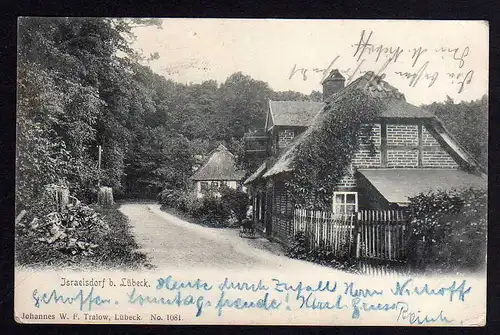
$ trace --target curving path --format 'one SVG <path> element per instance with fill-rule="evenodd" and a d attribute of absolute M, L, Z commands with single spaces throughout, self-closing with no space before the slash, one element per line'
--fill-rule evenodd
<path fill-rule="evenodd" d="M 274 254 L 268 251 L 259 249 L 249 244 L 248 240 L 240 238 L 236 229 L 220 229 L 204 227 L 184 221 L 177 217 L 160 210 L 160 206 L 156 204 L 139 204 L 125 204 L 120 207 L 120 211 L 129 217 L 130 223 L 137 242 L 141 247 L 141 251 L 146 253 L 151 259 L 152 264 L 159 268 L 173 267 L 178 268 L 188 268 L 255 269 L 263 270 L 270 269 L 285 271 L 315 272 L 325 271 L 329 274 L 340 273 L 336 270 Z"/>

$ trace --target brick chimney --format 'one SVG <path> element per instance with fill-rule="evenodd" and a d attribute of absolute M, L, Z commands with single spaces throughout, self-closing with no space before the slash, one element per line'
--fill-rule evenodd
<path fill-rule="evenodd" d="M 334 94 L 338 92 L 344 88 L 345 84 L 345 79 L 338 70 L 339 69 L 335 69 L 330 72 L 330 74 L 323 81 L 322 83 L 323 87 L 323 101 L 325 101 Z"/>

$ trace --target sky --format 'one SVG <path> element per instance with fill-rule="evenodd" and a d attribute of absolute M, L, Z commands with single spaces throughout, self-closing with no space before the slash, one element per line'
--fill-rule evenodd
<path fill-rule="evenodd" d="M 321 80 L 333 69 L 337 69 L 350 81 L 369 71 L 384 75 L 387 82 L 399 89 L 410 103 L 417 105 L 446 100 L 447 95 L 457 101 L 478 99 L 488 92 L 488 24 L 480 21 L 341 20 L 219 19 L 163 19 L 162 28 L 150 27 L 134 28 L 136 39 L 132 46 L 147 56 L 157 52 L 160 58 L 147 63 L 157 73 L 175 81 L 185 83 L 198 83 L 212 79 L 223 83 L 231 74 L 239 71 L 255 79 L 267 82 L 274 91 L 292 90 L 308 94 L 313 90 L 322 91 Z"/>

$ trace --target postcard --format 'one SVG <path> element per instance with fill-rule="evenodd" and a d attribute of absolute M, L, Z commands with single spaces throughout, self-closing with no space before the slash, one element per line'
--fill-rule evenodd
<path fill-rule="evenodd" d="M 21 17 L 18 21 L 18 45 L 15 255 L 15 319 L 17 323 L 209 325 L 484 326 L 486 322 L 487 169 L 488 109 L 488 21 L 121 18 L 89 17 Z"/>

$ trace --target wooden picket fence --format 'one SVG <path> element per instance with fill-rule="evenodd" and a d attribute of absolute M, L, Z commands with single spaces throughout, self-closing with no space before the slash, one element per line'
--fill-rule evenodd
<path fill-rule="evenodd" d="M 308 243 L 309 248 L 325 247 L 334 253 L 335 256 L 348 256 L 351 251 L 354 244 L 354 233 L 356 214 L 336 215 L 331 212 L 319 211 L 313 211 L 302 209 L 296 209 L 294 214 L 293 231 L 294 235 L 300 231 L 305 233 Z"/>
<path fill-rule="evenodd" d="M 375 273 L 382 272 L 387 273 L 394 269 L 399 273 L 403 272 L 407 260 L 408 222 L 407 215 L 401 210 L 363 210 L 356 213 L 345 214 L 341 215 L 326 211 L 314 211 L 302 209 L 296 209 L 294 213 L 293 227 L 292 231 L 294 235 L 301 231 L 305 233 L 307 244 L 310 249 L 321 247 L 328 249 L 337 257 L 356 259 L 361 270 L 366 273 Z"/>
<path fill-rule="evenodd" d="M 407 227 L 408 221 L 404 212 L 400 210 L 364 210 L 359 212 L 358 217 L 358 252 L 357 257 L 363 259 L 396 260 L 402 261 L 406 260 L 407 242 Z"/>

